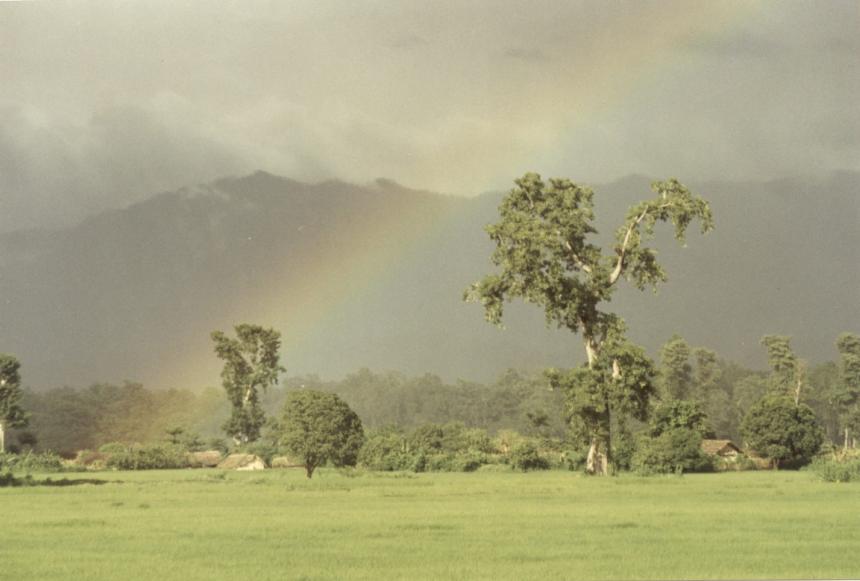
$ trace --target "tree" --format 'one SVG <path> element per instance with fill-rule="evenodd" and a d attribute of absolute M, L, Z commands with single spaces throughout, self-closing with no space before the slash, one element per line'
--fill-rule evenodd
<path fill-rule="evenodd" d="M 688 399 L 691 394 L 691 388 L 693 379 L 691 366 L 689 360 L 691 351 L 689 346 L 684 339 L 675 334 L 661 349 L 660 360 L 660 381 L 664 397 L 671 399 L 682 400 Z"/>
<path fill-rule="evenodd" d="M 697 472 L 705 472 L 713 470 L 713 461 L 702 449 L 702 434 L 696 430 L 680 427 L 676 427 L 663 432 L 654 437 L 640 437 L 637 448 L 632 458 L 632 466 L 638 473 L 647 474 Z"/>
<path fill-rule="evenodd" d="M 761 344 L 766 348 L 768 355 L 768 363 L 771 369 L 770 381 L 771 385 L 771 392 L 775 394 L 787 394 L 793 396 L 795 403 L 799 405 L 801 392 L 805 378 L 806 364 L 797 358 L 790 345 L 791 337 L 780 335 L 764 335 L 761 340 Z"/>
<path fill-rule="evenodd" d="M 698 403 L 685 400 L 670 400 L 658 406 L 652 416 L 649 427 L 651 437 L 657 437 L 666 432 L 677 429 L 686 429 L 695 431 L 703 438 L 713 437 L 713 433 L 707 416 Z"/>
<path fill-rule="evenodd" d="M 247 324 L 235 325 L 236 338 L 230 338 L 220 331 L 214 331 L 211 336 L 215 344 L 216 355 L 225 362 L 221 375 L 222 382 L 232 407 L 231 418 L 222 426 L 226 433 L 233 438 L 237 445 L 252 442 L 259 438 L 265 419 L 259 400 L 259 392 L 277 384 L 278 374 L 286 370 L 279 363 L 280 333 L 272 329 L 266 329 L 260 326 Z"/>
<path fill-rule="evenodd" d="M 21 428 L 27 425 L 28 416 L 19 403 L 21 396 L 21 376 L 19 372 L 22 364 L 13 356 L 0 353 L 0 452 L 6 452 L 6 428 Z"/>
<path fill-rule="evenodd" d="M 28 422 L 28 414 L 21 408 L 19 401 L 22 395 L 20 384 L 20 362 L 13 356 L 5 354 L 0 354 L 0 453 L 5 452 L 5 432 L 7 428 L 25 427 Z"/>
<path fill-rule="evenodd" d="M 361 420 L 336 394 L 311 390 L 302 390 L 289 393 L 283 409 L 281 424 L 281 444 L 288 455 L 305 465 L 307 477 L 311 478 L 315 469 L 326 462 L 330 462 L 337 466 L 355 466 L 364 438 Z"/>
<path fill-rule="evenodd" d="M 782 464 L 800 466 L 808 463 L 820 448 L 823 442 L 823 433 L 811 408 L 804 404 L 795 404 L 791 398 L 784 395 L 768 395 L 752 406 L 742 422 L 741 431 L 746 444 L 764 458 L 770 459 L 774 466 L 778 468 Z"/>
<path fill-rule="evenodd" d="M 844 435 L 844 446 L 847 451 L 852 431 L 856 434 L 860 428 L 860 409 L 858 405 L 860 401 L 860 337 L 851 333 L 843 333 L 838 337 L 836 345 L 840 354 L 839 381 L 840 386 L 837 390 L 836 397 L 836 402 L 841 413 Z"/>
<path fill-rule="evenodd" d="M 496 246 L 491 259 L 502 272 L 486 276 L 466 290 L 464 299 L 482 303 L 487 321 L 501 325 L 504 303 L 518 298 L 543 307 L 547 323 L 581 334 L 587 361 L 585 368 L 565 373 L 551 372 L 554 383 L 569 392 L 571 417 L 585 430 L 590 446 L 587 465 L 588 472 L 606 474 L 610 471 L 612 414 L 647 414 L 647 402 L 653 392 L 653 366 L 641 350 L 625 340 L 622 318 L 601 308 L 611 298 L 620 279 L 624 278 L 640 290 L 666 280 L 666 273 L 657 261 L 655 251 L 643 243 L 652 237 L 657 222 L 672 222 L 677 240 L 683 240 L 689 223 L 698 218 L 703 233 L 713 228 L 709 205 L 674 179 L 652 184 L 655 197 L 631 207 L 624 223 L 618 230 L 612 252 L 605 254 L 592 240 L 595 234 L 592 190 L 565 179 L 552 179 L 546 184 L 537 174 L 530 173 L 515 181 L 516 187 L 504 199 L 499 209 L 501 221 L 485 228 Z M 634 365 L 628 368 L 623 367 L 622 357 Z"/>
<path fill-rule="evenodd" d="M 719 383 L 722 377 L 722 371 L 715 352 L 711 350 L 701 347 L 696 347 L 693 352 L 696 361 L 696 365 L 693 376 L 693 382 L 694 388 L 693 399 L 707 405 L 714 397 L 715 393 L 719 388 Z"/>

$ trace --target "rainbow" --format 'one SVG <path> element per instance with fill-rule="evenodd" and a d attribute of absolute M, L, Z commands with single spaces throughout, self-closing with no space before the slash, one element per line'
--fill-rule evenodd
<path fill-rule="evenodd" d="M 602 37 L 588 52 L 590 59 L 585 70 L 575 62 L 562 76 L 535 81 L 524 94 L 512 95 L 512 108 L 507 120 L 532 120 L 530 133 L 524 137 L 531 151 L 528 156 L 509 159 L 511 153 L 520 151 L 513 145 L 505 156 L 493 157 L 489 151 L 462 151 L 457 147 L 430 155 L 441 167 L 454 162 L 473 168 L 484 183 L 493 184 L 502 176 L 509 180 L 536 166 L 533 160 L 549 161 L 554 166 L 567 164 L 561 143 L 582 124 L 608 112 L 627 99 L 635 99 L 638 90 L 671 75 L 680 62 L 675 51 L 693 38 L 706 39 L 731 32 L 756 6 L 748 1 L 740 4 L 721 2 L 677 5 L 663 1 L 655 5 L 629 3 L 630 16 L 625 18 L 614 37 Z M 416 215 L 416 206 L 408 195 L 401 202 L 391 205 L 372 230 L 356 226 L 340 233 L 349 246 L 316 248 L 311 269 L 300 276 L 285 272 L 275 278 L 289 283 L 268 285 L 227 317 L 234 322 L 256 322 L 282 331 L 282 357 L 289 368 L 289 352 L 331 330 L 329 322 L 384 285 L 385 275 L 426 238 L 438 234 L 453 216 L 443 211 L 429 217 Z M 206 337 L 162 367 L 155 387 L 218 385 L 220 366 Z"/>

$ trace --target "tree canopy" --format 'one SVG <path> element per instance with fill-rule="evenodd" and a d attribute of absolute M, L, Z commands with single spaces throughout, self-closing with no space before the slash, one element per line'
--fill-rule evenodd
<path fill-rule="evenodd" d="M 746 444 L 763 457 L 772 461 L 775 466 L 783 465 L 798 466 L 808 463 L 820 448 L 823 442 L 823 433 L 811 408 L 804 404 L 795 404 L 790 397 L 783 395 L 770 395 L 763 398 L 751 407 L 744 419 L 741 428 Z"/>
<path fill-rule="evenodd" d="M 305 466 L 307 477 L 311 478 L 315 469 L 326 462 L 330 462 L 336 466 L 355 466 L 364 438 L 362 423 L 357 414 L 341 399 L 336 394 L 311 390 L 302 390 L 289 393 L 285 402 L 280 423 L 281 435 L 281 443 L 287 454 Z"/>

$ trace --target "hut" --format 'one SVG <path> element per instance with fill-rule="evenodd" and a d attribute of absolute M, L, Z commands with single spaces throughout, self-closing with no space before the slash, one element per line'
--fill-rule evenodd
<path fill-rule="evenodd" d="M 288 457 L 284 456 L 273 457 L 271 464 L 272 468 L 305 468 L 305 464 L 294 460 Z"/>
<path fill-rule="evenodd" d="M 729 440 L 705 439 L 702 442 L 702 450 L 707 454 L 711 456 L 716 456 L 727 461 L 736 461 L 742 450 Z"/>
<path fill-rule="evenodd" d="M 217 468 L 243 471 L 262 470 L 266 469 L 266 465 L 263 459 L 258 456 L 251 454 L 245 454 L 237 453 L 230 455 L 216 466 Z"/>
<path fill-rule="evenodd" d="M 207 451 L 191 452 L 188 456 L 189 466 L 196 468 L 209 468 L 216 467 L 222 461 L 223 457 L 222 453 L 217 450 L 209 450 Z"/>

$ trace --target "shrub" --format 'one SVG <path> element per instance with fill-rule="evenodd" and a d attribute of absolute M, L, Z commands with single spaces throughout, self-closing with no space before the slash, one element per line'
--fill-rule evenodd
<path fill-rule="evenodd" d="M 827 482 L 843 482 L 860 481 L 860 459 L 846 460 L 848 461 L 826 460 L 818 460 L 812 463 L 810 467 L 821 479 Z"/>
<path fill-rule="evenodd" d="M 587 450 L 582 449 L 570 450 L 564 454 L 565 466 L 569 471 L 580 471 L 585 469 L 587 458 Z"/>
<path fill-rule="evenodd" d="M 686 428 L 676 428 L 664 432 L 655 438 L 647 437 L 640 438 L 638 447 L 632 458 L 632 466 L 635 471 L 644 475 L 691 472 L 707 472 L 713 470 L 712 459 L 703 452 L 701 448 L 702 437 L 699 432 Z"/>
<path fill-rule="evenodd" d="M 486 463 L 487 459 L 485 454 L 476 450 L 468 450 L 470 451 L 461 452 L 455 455 L 452 465 L 455 471 L 462 472 L 473 472 L 479 469 L 482 465 Z"/>
<path fill-rule="evenodd" d="M 121 452 L 125 452 L 126 446 L 119 444 L 109 444 L 102 447 L 111 450 L 111 453 L 106 453 L 100 451 L 84 450 L 80 450 L 77 454 L 74 460 L 75 465 L 83 469 L 101 470 L 107 467 L 107 461 L 112 453 Z"/>
<path fill-rule="evenodd" d="M 414 457 L 405 451 L 406 446 L 404 436 L 396 430 L 389 428 L 372 431 L 368 434 L 358 456 L 359 464 L 371 470 L 383 471 L 413 470 Z"/>
<path fill-rule="evenodd" d="M 109 455 L 117 453 L 122 453 L 126 451 L 128 447 L 127 445 L 119 442 L 111 442 L 103 445 L 99 447 L 98 451 L 102 454 Z"/>
<path fill-rule="evenodd" d="M 51 452 L 34 453 L 30 451 L 22 454 L 9 454 L 11 453 L 0 454 L 0 470 L 4 470 L 16 472 L 62 472 L 64 468 L 61 457 Z"/>
<path fill-rule="evenodd" d="M 533 442 L 527 440 L 520 443 L 513 448 L 511 452 L 511 463 L 514 469 L 520 470 L 524 472 L 532 470 L 545 470 L 549 469 L 550 465 L 549 461 L 540 454 L 537 447 Z"/>
<path fill-rule="evenodd" d="M 112 454 L 107 461 L 107 466 L 111 468 L 125 470 L 172 469 L 189 467 L 188 456 L 183 446 L 163 443 L 165 444 L 137 445 L 126 447 L 123 451 Z"/>

